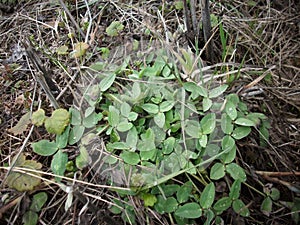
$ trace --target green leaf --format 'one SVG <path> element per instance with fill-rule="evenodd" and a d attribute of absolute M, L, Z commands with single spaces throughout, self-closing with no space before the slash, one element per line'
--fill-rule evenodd
<path fill-rule="evenodd" d="M 86 146 L 92 143 L 93 141 L 98 140 L 99 140 L 97 134 L 93 133 L 89 133 L 85 135 L 84 135 L 81 140 L 81 144 Z"/>
<path fill-rule="evenodd" d="M 194 138 L 200 138 L 200 126 L 199 122 L 192 120 L 188 120 L 187 119 L 186 124 L 185 130 L 188 135 Z"/>
<path fill-rule="evenodd" d="M 211 157 L 212 157 L 218 154 L 220 150 L 220 147 L 218 145 L 214 144 L 208 144 L 206 147 L 205 151 L 208 156 Z"/>
<path fill-rule="evenodd" d="M 69 137 L 69 144 L 72 145 L 78 142 L 82 137 L 84 133 L 85 127 L 80 125 L 76 126 L 75 126 L 71 129 Z"/>
<path fill-rule="evenodd" d="M 208 97 L 208 93 L 206 89 L 204 87 L 200 86 L 199 87 L 196 83 L 192 82 L 187 82 L 183 84 L 184 89 L 190 92 L 192 92 L 192 96 L 191 94 L 192 99 L 195 99 L 200 96 L 204 97 Z"/>
<path fill-rule="evenodd" d="M 140 159 L 139 154 L 138 154 L 134 152 L 123 151 L 120 155 L 120 156 L 124 161 L 126 163 L 132 165 L 137 165 L 139 163 Z"/>
<path fill-rule="evenodd" d="M 230 163 L 235 159 L 236 155 L 236 146 L 234 146 L 230 151 L 226 153 L 221 156 L 223 160 L 223 163 L 228 164 Z"/>
<path fill-rule="evenodd" d="M 207 209 L 211 207 L 214 201 L 215 195 L 215 186 L 213 182 L 212 182 L 206 186 L 201 194 L 200 201 L 200 205 L 203 207 L 201 208 Z"/>
<path fill-rule="evenodd" d="M 200 124 L 200 126 L 203 134 L 209 134 L 213 132 L 216 126 L 216 115 L 213 113 L 211 113 L 206 115 L 201 119 Z"/>
<path fill-rule="evenodd" d="M 52 114 L 50 118 L 46 118 L 45 123 L 45 127 L 48 132 L 54 134 L 62 134 L 66 127 L 69 125 L 70 121 L 70 114 L 67 110 L 63 109 L 56 109 Z"/>
<path fill-rule="evenodd" d="M 120 109 L 121 115 L 127 118 L 129 115 L 131 111 L 131 107 L 127 102 L 123 102 L 121 105 Z"/>
<path fill-rule="evenodd" d="M 175 215 L 184 218 L 195 219 L 200 217 L 202 215 L 202 211 L 199 205 L 199 204 L 192 202 L 191 203 L 187 203 L 181 206 L 180 205 L 176 211 L 175 210 Z"/>
<path fill-rule="evenodd" d="M 154 121 L 158 127 L 163 128 L 165 123 L 165 117 L 164 113 L 160 112 L 154 116 Z"/>
<path fill-rule="evenodd" d="M 136 129 L 137 128 L 133 126 L 128 132 L 127 135 L 126 140 L 126 144 L 131 148 L 136 149 L 138 140 L 138 134 Z"/>
<path fill-rule="evenodd" d="M 114 82 L 116 77 L 116 74 L 111 74 L 107 76 L 102 80 L 101 81 L 99 85 L 101 93 L 102 92 L 104 92 L 110 88 Z"/>
<path fill-rule="evenodd" d="M 232 204 L 232 200 L 228 197 L 223 197 L 217 201 L 214 205 L 213 207 L 217 212 L 218 210 L 218 214 L 220 214 L 224 211 L 228 209 L 231 205 Z"/>
<path fill-rule="evenodd" d="M 226 100 L 232 102 L 234 105 L 236 107 L 240 101 L 239 96 L 236 94 L 230 94 L 226 96 Z"/>
<path fill-rule="evenodd" d="M 30 123 L 30 112 L 28 112 L 22 116 L 16 125 L 8 130 L 10 132 L 14 134 L 15 135 L 22 134 L 25 130 L 26 132 L 27 127 Z"/>
<path fill-rule="evenodd" d="M 162 102 L 159 106 L 159 111 L 162 112 L 166 112 L 172 109 L 175 103 L 173 102 L 175 101 L 166 101 Z"/>
<path fill-rule="evenodd" d="M 133 86 L 132 87 L 132 97 L 134 100 L 138 100 L 141 94 L 141 90 L 140 83 L 138 82 L 134 82 Z"/>
<path fill-rule="evenodd" d="M 252 120 L 244 118 L 237 118 L 234 123 L 238 125 L 250 127 L 248 126 L 255 126 L 255 124 Z"/>
<path fill-rule="evenodd" d="M 48 196 L 46 192 L 40 192 L 34 195 L 30 206 L 30 210 L 35 212 L 39 212 L 42 208 L 43 206 L 46 202 L 48 198 Z"/>
<path fill-rule="evenodd" d="M 211 108 L 212 104 L 212 100 L 208 98 L 203 98 L 202 104 L 203 106 L 203 112 L 205 112 L 209 110 Z"/>
<path fill-rule="evenodd" d="M 205 148 L 207 145 L 208 140 L 207 135 L 201 135 L 200 140 L 199 138 L 199 143 L 201 147 Z"/>
<path fill-rule="evenodd" d="M 154 161 L 157 153 L 157 149 L 151 149 L 153 150 L 145 151 L 141 151 L 140 154 L 140 158 L 143 162 L 144 160 L 144 163 L 148 163 L 145 161 Z"/>
<path fill-rule="evenodd" d="M 236 180 L 238 179 L 243 182 L 246 181 L 246 175 L 244 169 L 235 163 L 231 163 L 227 165 L 226 166 L 226 172 L 228 172 L 231 176 L 232 178 Z"/>
<path fill-rule="evenodd" d="M 148 151 L 152 150 L 156 148 L 154 140 L 155 140 L 155 135 L 152 129 L 150 128 L 148 128 L 146 132 L 140 135 L 142 140 L 138 142 L 138 146 L 137 146 L 140 151 Z"/>
<path fill-rule="evenodd" d="M 184 7 L 183 1 L 179 0 L 178 0 L 174 2 L 175 9 L 178 10 L 182 10 Z"/>
<path fill-rule="evenodd" d="M 131 121 L 135 121 L 138 117 L 138 113 L 134 112 L 130 112 L 128 116 L 128 120 Z"/>
<path fill-rule="evenodd" d="M 100 93 L 100 89 L 99 84 L 97 84 L 89 86 L 84 95 L 85 99 L 86 99 L 90 106 L 94 107 L 94 106 L 96 102 L 97 101 L 101 99 L 101 95 L 99 98 Z"/>
<path fill-rule="evenodd" d="M 49 156 L 54 154 L 58 149 L 57 144 L 55 142 L 51 142 L 48 140 L 41 140 L 37 142 L 31 144 L 32 147 L 34 152 L 42 156 Z"/>
<path fill-rule="evenodd" d="M 268 118 L 262 113 L 249 113 L 246 117 L 251 120 L 257 125 L 259 125 L 261 121 L 261 120 L 265 120 Z"/>
<path fill-rule="evenodd" d="M 58 135 L 56 135 L 56 143 L 58 148 L 61 149 L 65 148 L 67 146 L 69 137 L 70 125 L 69 125 L 62 134 Z"/>
<path fill-rule="evenodd" d="M 119 124 L 120 118 L 120 114 L 119 110 L 115 107 L 113 106 L 109 106 L 108 120 L 109 124 L 113 127 L 115 127 Z"/>
<path fill-rule="evenodd" d="M 269 217 L 271 212 L 272 212 L 272 200 L 269 196 L 265 198 L 262 203 L 260 209 L 263 214 Z"/>
<path fill-rule="evenodd" d="M 133 127 L 133 124 L 127 121 L 124 121 L 120 122 L 117 126 L 117 130 L 121 132 L 125 132 L 129 130 Z"/>
<path fill-rule="evenodd" d="M 69 111 L 71 115 L 71 119 L 70 123 L 73 125 L 81 125 L 81 116 L 80 111 L 72 107 L 69 110 Z"/>
<path fill-rule="evenodd" d="M 275 201 L 279 200 L 280 196 L 280 191 L 276 188 L 272 188 L 271 191 L 270 195 L 271 199 Z"/>
<path fill-rule="evenodd" d="M 168 137 L 167 139 L 163 141 L 163 148 L 162 150 L 164 154 L 171 154 L 169 153 L 173 152 L 175 144 L 176 139 L 173 137 Z"/>
<path fill-rule="evenodd" d="M 109 55 L 110 57 L 110 52 L 109 48 L 105 47 L 102 47 L 98 49 L 100 50 L 102 59 L 108 59 Z"/>
<path fill-rule="evenodd" d="M 95 112 L 95 107 L 93 106 L 88 107 L 85 111 L 84 116 L 84 117 L 88 117 L 89 116 L 93 113 Z"/>
<path fill-rule="evenodd" d="M 34 124 L 36 126 L 42 126 L 46 118 L 45 113 L 46 112 L 42 109 L 40 109 L 32 113 L 32 117 L 31 118 L 32 124 Z"/>
<path fill-rule="evenodd" d="M 173 197 L 170 197 L 166 199 L 164 206 L 165 206 L 164 210 L 166 213 L 170 213 L 175 211 L 177 209 L 178 205 L 178 204 L 177 200 Z"/>
<path fill-rule="evenodd" d="M 216 163 L 216 165 L 215 163 L 211 169 L 210 174 L 210 178 L 214 180 L 217 180 L 224 177 L 225 175 L 225 167 L 224 165 L 220 163 Z"/>
<path fill-rule="evenodd" d="M 251 128 L 250 127 L 246 127 L 242 126 L 244 127 L 238 127 L 233 130 L 232 135 L 231 135 L 234 139 L 239 140 L 249 135 L 251 131 Z"/>
<path fill-rule="evenodd" d="M 38 214 L 36 212 L 32 211 L 29 211 L 25 212 L 25 213 L 22 218 L 22 221 L 24 225 L 36 225 L 38 222 Z"/>
<path fill-rule="evenodd" d="M 103 160 L 105 163 L 112 165 L 118 162 L 118 158 L 111 155 L 108 155 L 104 157 Z"/>
<path fill-rule="evenodd" d="M 151 114 L 157 114 L 159 111 L 159 107 L 156 105 L 151 103 L 147 103 L 142 105 L 142 109 L 143 109 L 147 112 Z"/>
<path fill-rule="evenodd" d="M 165 201 L 166 201 L 164 197 L 161 195 L 157 195 L 157 201 L 154 206 L 155 211 L 161 214 L 165 213 L 164 209 Z"/>
<path fill-rule="evenodd" d="M 209 225 L 213 222 L 212 221 L 215 217 L 215 212 L 213 210 L 209 209 L 204 211 L 204 215 L 206 219 L 205 223 L 202 225 Z"/>
<path fill-rule="evenodd" d="M 179 160 L 180 160 L 180 156 L 179 156 L 173 152 L 174 153 L 172 153 L 164 158 L 164 169 L 169 172 L 173 173 L 178 172 L 181 168 Z"/>
<path fill-rule="evenodd" d="M 129 150 L 130 148 L 131 147 L 126 144 L 128 143 L 120 142 L 113 142 L 115 143 L 111 143 L 107 144 L 107 148 L 110 148 L 116 150 Z"/>
<path fill-rule="evenodd" d="M 51 163 L 51 169 L 55 175 L 58 175 L 63 176 L 66 169 L 66 167 L 68 160 L 68 156 L 67 154 L 62 152 L 62 150 L 58 150 L 56 154 L 53 157 Z M 55 177 L 56 182 L 57 181 L 61 181 L 61 178 L 57 177 Z"/>
<path fill-rule="evenodd" d="M 222 141 L 221 145 L 224 152 L 229 152 L 235 145 L 235 141 L 231 136 L 227 135 L 222 139 Z"/>
<path fill-rule="evenodd" d="M 98 71 L 98 72 L 104 69 L 107 64 L 103 61 L 104 62 L 99 61 L 97 62 L 96 62 L 90 65 L 89 68 L 92 70 Z"/>
<path fill-rule="evenodd" d="M 219 96 L 225 92 L 228 87 L 229 86 L 225 84 L 223 85 L 222 85 L 209 91 L 209 98 L 215 98 Z"/>
<path fill-rule="evenodd" d="M 125 213 L 123 209 L 123 212 L 121 218 L 124 219 L 122 220 L 128 224 L 136 224 L 136 215 L 132 206 L 128 205 L 130 206 L 125 207 Z"/>
<path fill-rule="evenodd" d="M 177 184 L 169 184 L 167 185 L 162 185 L 161 187 L 162 193 L 163 191 L 164 196 L 168 197 L 171 196 L 179 190 L 180 186 Z"/>
<path fill-rule="evenodd" d="M 238 199 L 234 201 L 233 202 L 232 206 L 234 210 L 234 211 L 244 217 L 248 217 L 250 215 L 250 211 L 249 210 L 246 206 L 242 201 L 243 200 Z"/>
<path fill-rule="evenodd" d="M 193 185 L 191 181 L 189 181 L 187 182 L 181 186 L 180 187 L 176 194 L 177 201 L 180 203 L 182 203 L 187 202 L 190 196 L 193 189 Z"/>
<path fill-rule="evenodd" d="M 238 199 L 240 195 L 241 185 L 241 181 L 239 180 L 235 180 L 230 189 L 229 197 L 234 201 L 234 200 Z"/>
<path fill-rule="evenodd" d="M 233 126 L 234 128 L 231 118 L 225 113 L 223 113 L 221 119 L 221 127 L 222 131 L 226 134 L 231 134 L 232 130 L 233 132 Z"/>
<path fill-rule="evenodd" d="M 231 119 L 231 120 L 235 120 L 237 118 L 237 114 L 236 105 L 232 102 L 228 100 L 226 103 L 225 110 L 227 114 Z"/>
<path fill-rule="evenodd" d="M 57 54 L 60 55 L 64 55 L 68 54 L 68 46 L 64 45 L 60 46 L 56 49 Z"/>
<path fill-rule="evenodd" d="M 121 213 L 123 208 L 124 208 L 124 204 L 120 201 L 122 200 L 117 199 L 113 199 L 113 201 L 114 205 L 111 205 L 110 209 L 109 207 L 109 211 L 110 211 L 114 214 L 119 214 Z"/>
<path fill-rule="evenodd" d="M 257 2 L 255 1 L 249 0 L 248 2 L 247 0 L 247 5 L 251 7 L 255 7 L 257 4 Z"/>
<path fill-rule="evenodd" d="M 144 202 L 144 206 L 147 207 L 152 206 L 150 207 L 154 206 L 154 205 L 157 201 L 157 200 L 156 196 L 148 193 L 143 193 L 142 192 L 141 197 Z"/>
<path fill-rule="evenodd" d="M 106 29 L 106 31 L 107 35 L 113 37 L 118 36 L 119 32 L 123 30 L 124 29 L 124 25 L 119 21 L 113 21 Z"/>
<path fill-rule="evenodd" d="M 92 128 L 97 124 L 99 119 L 99 115 L 95 112 L 93 112 L 93 113 L 83 119 L 82 124 L 85 128 Z"/>
<path fill-rule="evenodd" d="M 90 161 L 90 157 L 88 152 L 86 148 L 85 148 L 82 144 L 79 149 L 80 153 L 76 158 L 75 161 L 76 167 L 81 170 L 85 168 L 85 167 L 89 165 Z"/>

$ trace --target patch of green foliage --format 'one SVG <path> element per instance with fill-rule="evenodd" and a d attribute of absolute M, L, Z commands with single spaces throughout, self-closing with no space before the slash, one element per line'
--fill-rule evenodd
<path fill-rule="evenodd" d="M 101 135 L 106 137 L 105 148 L 101 169 L 116 172 L 108 177 L 107 183 L 114 187 L 121 185 L 129 185 L 131 192 L 118 191 L 122 199 L 114 204 L 110 209 L 112 213 L 121 214 L 123 218 L 131 224 L 136 224 L 134 208 L 129 201 L 128 195 L 134 195 L 144 201 L 145 208 L 150 208 L 161 214 L 166 214 L 172 223 L 181 224 L 191 224 L 200 219 L 205 224 L 210 224 L 212 220 L 222 222 L 222 213 L 231 207 L 238 215 L 245 217 L 249 216 L 250 212 L 245 203 L 240 198 L 241 189 L 247 180 L 245 170 L 235 162 L 237 141 L 248 136 L 254 127 L 259 128 L 266 124 L 267 117 L 260 113 L 250 113 L 237 94 L 226 94 L 228 85 L 224 83 L 216 84 L 211 82 L 202 85 L 191 82 L 178 82 L 178 77 L 176 65 L 167 56 L 164 51 L 157 51 L 146 64 L 139 64 L 126 59 L 122 65 L 112 65 L 106 66 L 99 63 L 90 66 L 94 69 L 99 68 L 99 74 L 100 82 L 92 82 L 83 92 L 83 98 L 85 102 L 85 108 L 73 107 L 69 109 L 70 117 L 70 122 L 64 131 L 56 136 L 56 142 L 42 140 L 32 145 L 35 152 L 42 155 L 53 155 L 51 166 L 52 171 L 57 175 L 64 175 L 68 161 L 68 155 L 62 151 L 68 145 L 79 144 L 79 154 L 75 160 L 76 169 L 80 170 L 89 165 L 93 160 L 89 145 Z M 219 181 L 224 179 L 227 181 L 229 191 L 221 196 L 215 192 Z M 175 177 L 179 177 L 180 182 L 173 181 Z M 40 118 L 40 111 L 35 117 Z M 265 125 L 264 132 L 268 133 Z"/>

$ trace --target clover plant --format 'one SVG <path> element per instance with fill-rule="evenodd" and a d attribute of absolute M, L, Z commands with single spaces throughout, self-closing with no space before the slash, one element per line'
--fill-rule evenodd
<path fill-rule="evenodd" d="M 97 72 L 93 80 L 88 80 L 87 85 L 79 88 L 80 96 L 80 104 L 69 109 L 70 115 L 70 122 L 63 133 L 57 134 L 56 141 L 52 142 L 44 140 L 33 144 L 34 151 L 39 154 L 47 156 L 55 154 L 52 160 L 51 167 L 54 173 L 60 175 L 64 174 L 68 160 L 67 154 L 62 151 L 68 145 L 78 144 L 79 153 L 76 157 L 75 163 L 78 171 L 89 165 L 103 176 L 112 187 L 126 186 L 131 188 L 132 192 L 118 191 L 122 199 L 114 201 L 115 205 L 110 207 L 111 212 L 122 215 L 125 220 L 132 224 L 137 224 L 134 209 L 127 195 L 133 195 L 144 201 L 144 207 L 152 209 L 161 214 L 167 214 L 171 223 L 184 224 L 195 223 L 196 219 L 208 225 L 213 220 L 220 224 L 222 223 L 222 213 L 230 207 L 238 214 L 247 217 L 250 213 L 245 203 L 240 198 L 241 189 L 247 178 L 244 169 L 235 161 L 237 149 L 236 145 L 237 141 L 248 136 L 254 127 L 262 130 L 262 136 L 267 137 L 267 131 L 268 125 L 266 116 L 260 113 L 249 113 L 247 107 L 241 100 L 237 94 L 225 94 L 228 87 L 227 83 L 213 81 L 205 83 L 196 83 L 192 81 L 179 81 L 178 67 L 163 50 L 146 57 L 146 63 L 140 63 L 136 60 L 127 59 L 120 65 L 106 65 L 100 62 L 91 65 L 90 69 Z M 216 192 L 217 182 L 222 179 L 226 179 L 229 191 L 221 196 Z M 184 63 L 185 71 L 191 71 L 192 63 Z M 188 62 L 188 53 L 183 57 Z"/>

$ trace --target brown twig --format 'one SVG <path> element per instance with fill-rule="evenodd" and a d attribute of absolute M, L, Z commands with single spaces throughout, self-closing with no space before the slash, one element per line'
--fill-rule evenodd
<path fill-rule="evenodd" d="M 41 60 L 40 60 L 38 55 L 35 51 L 31 45 L 31 42 L 27 39 L 23 44 L 26 50 L 28 57 L 33 63 L 33 64 L 38 72 L 35 74 L 35 78 L 45 92 L 51 103 L 55 109 L 59 108 L 59 105 L 52 93 L 51 91 L 59 92 L 58 91 L 60 90 L 58 88 L 51 78 L 46 70 L 43 66 Z"/>
<path fill-rule="evenodd" d="M 202 17 L 203 31 L 204 36 L 204 40 L 207 45 L 206 51 L 206 55 L 209 61 L 211 61 L 214 59 L 213 46 L 213 41 L 211 38 L 210 42 L 209 40 L 210 39 L 211 35 L 211 24 L 209 6 L 209 0 L 201 0 Z M 208 44 L 207 42 L 209 41 L 209 42 Z"/>
<path fill-rule="evenodd" d="M 84 40 L 86 36 L 78 24 L 75 20 L 73 16 L 72 16 L 70 12 L 62 0 L 59 0 L 60 5 L 61 5 L 66 13 L 69 17 L 71 21 L 76 28 L 83 38 Z"/>
<path fill-rule="evenodd" d="M 264 176 L 276 176 L 280 177 L 285 176 L 300 176 L 300 172 L 296 171 L 290 172 L 278 172 L 262 171 L 255 171 L 256 174 Z"/>
<path fill-rule="evenodd" d="M 14 199 L 5 205 L 0 208 L 0 219 L 1 219 L 3 214 L 11 208 L 16 205 L 20 202 L 23 196 L 24 195 L 20 196 Z"/>

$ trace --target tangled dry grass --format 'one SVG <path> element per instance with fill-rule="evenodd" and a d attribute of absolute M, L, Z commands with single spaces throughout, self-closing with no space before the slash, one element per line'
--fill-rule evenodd
<path fill-rule="evenodd" d="M 188 38 L 180 28 L 185 27 L 182 11 L 176 10 L 172 1 L 93 1 L 65 1 L 66 8 L 56 1 L 24 1 L 15 6 L 13 11 L 5 12 L 4 8 L 0 20 L 0 74 L 0 110 L 1 129 L 0 138 L 0 157 L 1 165 L 7 165 L 21 149 L 27 155 L 49 165 L 47 161 L 34 155 L 29 143 L 49 136 L 45 131 L 37 128 L 27 130 L 16 136 L 7 131 L 15 125 L 22 115 L 29 111 L 35 110 L 38 104 L 42 104 L 49 113 L 52 109 L 49 100 L 37 84 L 35 77 L 36 69 L 24 52 L 23 41 L 28 38 L 34 41 L 42 63 L 63 94 L 56 96 L 58 102 L 68 108 L 81 71 L 82 66 L 88 66 L 101 57 L 99 47 L 112 48 L 116 46 L 131 45 L 134 40 L 149 40 L 149 36 L 144 34 L 147 29 L 152 32 L 152 38 L 167 41 L 170 45 L 188 47 Z M 261 184 L 276 186 L 281 192 L 283 201 L 292 201 L 298 194 L 291 189 L 300 189 L 299 176 L 300 154 L 300 85 L 300 5 L 297 0 L 281 1 L 258 1 L 253 5 L 245 1 L 235 1 L 220 0 L 211 2 L 212 13 L 222 20 L 224 29 L 228 35 L 228 49 L 226 57 L 222 59 L 220 49 L 221 45 L 218 34 L 218 27 L 214 27 L 215 52 L 219 55 L 217 63 L 211 67 L 233 70 L 241 66 L 245 69 L 232 84 L 230 91 L 240 93 L 248 104 L 250 111 L 263 112 L 271 119 L 269 143 L 264 147 L 259 146 L 258 134 L 239 143 L 239 154 L 236 159 L 248 171 L 249 179 L 253 181 L 253 186 L 261 189 Z M 122 224 L 122 218 L 114 217 L 106 210 L 107 203 L 119 197 L 107 190 L 79 184 L 90 197 L 89 211 L 81 212 L 81 207 L 86 204 L 78 193 L 74 206 L 67 214 L 64 210 L 65 193 L 56 186 L 46 185 L 39 188 L 46 191 L 51 198 L 43 209 L 40 218 L 40 224 L 75 224 L 79 217 L 82 224 L 93 224 L 93 218 L 103 217 L 102 222 L 109 224 Z M 292 224 L 289 210 L 283 205 L 278 206 L 278 210 L 268 217 L 259 211 L 261 200 L 250 188 L 243 191 L 243 196 L 250 204 L 253 217 L 245 219 L 235 219 L 230 212 L 225 216 L 228 224 Z M 19 217 L 26 209 L 30 193 L 20 193 L 2 186 L 0 191 L 2 196 L 9 195 L 11 199 L 18 199 L 23 202 L 21 207 L 16 201 L 8 208 L 0 201 L 0 210 L 4 224 L 8 221 L 12 224 L 21 224 Z M 74 47 L 74 41 L 85 41 L 90 45 L 89 56 L 81 62 L 66 55 L 56 55 L 56 49 L 64 44 Z M 147 219 L 153 224 L 168 224 L 167 220 L 153 211 L 142 210 L 142 204 L 135 199 L 131 199 L 135 206 L 139 224 L 144 224 Z M 116 37 L 108 37 L 104 31 L 112 21 L 122 21 L 126 28 Z M 86 182 L 94 182 L 89 173 L 86 178 Z M 1 170 L 0 179 L 4 179 L 6 171 Z M 201 10 L 196 7 L 197 17 L 200 18 Z M 274 176 L 262 172 L 257 174 L 256 171 L 272 172 Z M 280 172 L 290 172 L 285 174 Z M 74 35 L 71 39 L 70 34 Z"/>

